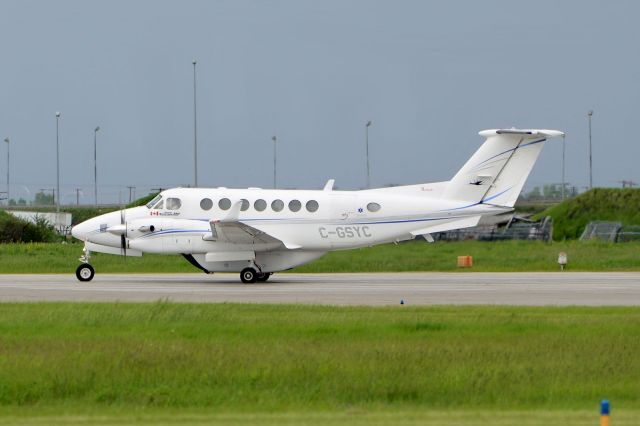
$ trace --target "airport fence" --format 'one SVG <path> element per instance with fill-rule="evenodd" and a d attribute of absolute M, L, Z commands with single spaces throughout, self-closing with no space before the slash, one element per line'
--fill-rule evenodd
<path fill-rule="evenodd" d="M 582 241 L 596 239 L 614 242 L 619 242 L 640 241 L 640 226 L 636 225 L 624 225 L 620 222 L 602 221 L 592 221 L 587 224 L 580 238 Z"/>
<path fill-rule="evenodd" d="M 550 241 L 552 237 L 553 227 L 553 221 L 551 217 L 546 217 L 538 222 L 532 222 L 523 220 L 517 221 L 509 221 L 506 226 L 490 225 L 483 225 L 475 227 L 448 231 L 434 234 L 433 239 L 440 241 L 463 241 L 467 240 L 490 241 L 513 240 L 525 240 Z"/>

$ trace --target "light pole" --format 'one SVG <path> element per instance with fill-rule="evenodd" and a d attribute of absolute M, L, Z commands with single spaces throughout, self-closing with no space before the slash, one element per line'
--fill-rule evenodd
<path fill-rule="evenodd" d="M 591 121 L 592 123 L 593 110 L 589 110 L 588 113 L 589 135 L 589 189 L 593 189 L 592 170 L 592 130 Z"/>
<path fill-rule="evenodd" d="M 61 116 L 61 112 L 55 112 L 56 120 L 56 166 L 57 188 L 57 198 L 53 195 L 56 202 L 56 212 L 59 213 L 60 209 L 60 186 L 59 163 L 59 120 Z"/>
<path fill-rule="evenodd" d="M 197 148 L 197 121 L 196 98 L 196 66 L 197 62 L 195 59 L 192 61 L 193 67 L 193 93 L 194 129 L 194 187 L 198 187 L 198 171 Z"/>
<path fill-rule="evenodd" d="M 563 202 L 565 199 L 565 185 L 566 187 L 565 180 L 565 138 L 566 136 L 563 132 L 562 139 L 562 180 L 561 197 Z"/>
<path fill-rule="evenodd" d="M 275 190 L 276 186 L 276 173 L 277 167 L 276 169 L 277 162 L 276 157 L 277 159 L 276 153 L 277 153 L 276 149 L 277 141 L 276 135 L 272 137 L 273 145 L 273 187 Z"/>
<path fill-rule="evenodd" d="M 370 173 L 369 152 L 369 128 L 373 122 L 369 121 L 368 121 L 365 126 L 366 151 L 366 168 L 367 178 L 366 185 L 367 189 L 370 188 Z"/>
<path fill-rule="evenodd" d="M 9 205 L 10 199 L 10 140 L 7 136 L 4 140 L 7 144 L 7 187 L 6 191 L 7 195 L 7 206 Z"/>
<path fill-rule="evenodd" d="M 94 130 L 94 196 L 95 206 L 97 207 L 98 203 L 97 182 L 97 133 L 100 129 L 100 126 L 96 126 Z"/>
<path fill-rule="evenodd" d="M 136 187 L 134 186 L 127 186 L 127 187 L 129 190 L 129 205 L 132 201 L 132 190 L 135 190 Z"/>

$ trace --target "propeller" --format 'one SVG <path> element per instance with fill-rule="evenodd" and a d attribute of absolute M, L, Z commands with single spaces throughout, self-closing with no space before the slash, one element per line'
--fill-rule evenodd
<path fill-rule="evenodd" d="M 121 225 L 124 225 L 124 232 L 120 235 L 121 241 L 121 249 L 124 256 L 126 259 L 126 237 L 127 233 L 126 224 L 125 210 L 123 209 L 122 208 L 120 218 L 121 216 Z"/>

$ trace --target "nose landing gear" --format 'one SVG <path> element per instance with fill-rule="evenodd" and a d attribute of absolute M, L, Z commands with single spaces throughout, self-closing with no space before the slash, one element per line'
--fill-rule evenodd
<path fill-rule="evenodd" d="M 91 265 L 87 263 L 82 263 L 84 264 L 79 265 L 76 270 L 76 276 L 78 280 L 84 282 L 91 281 L 93 278 L 95 273 L 94 269 Z"/>
<path fill-rule="evenodd" d="M 76 270 L 76 276 L 79 281 L 84 282 L 91 281 L 95 275 L 95 271 L 93 267 L 89 264 L 90 258 L 90 252 L 86 246 L 86 242 L 83 251 L 83 256 L 78 259 L 81 263 Z"/>

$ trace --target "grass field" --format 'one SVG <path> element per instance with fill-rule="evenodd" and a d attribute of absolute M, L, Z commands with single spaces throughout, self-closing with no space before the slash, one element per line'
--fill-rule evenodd
<path fill-rule="evenodd" d="M 616 425 L 637 424 L 640 413 L 640 308 L 519 308 L 497 307 L 333 307 L 270 305 L 200 304 L 196 305 L 160 302 L 149 304 L 78 304 L 66 303 L 0 304 L 0 421 L 20 424 L 213 423 L 228 424 L 493 424 L 597 424 L 598 401 L 605 397 L 611 399 Z"/>
<path fill-rule="evenodd" d="M 469 271 L 558 271 L 557 258 L 560 251 L 568 253 L 570 271 L 625 271 L 640 270 L 640 242 L 621 243 L 617 244 L 599 241 L 582 242 L 572 241 L 548 243 L 524 241 L 481 242 L 475 241 L 449 243 L 441 242 L 430 244 L 423 241 L 414 241 L 397 245 L 385 245 L 347 251 L 333 252 L 313 263 L 294 269 L 295 272 L 337 272 L 452 271 L 457 271 L 456 260 L 458 255 L 471 255 L 474 259 L 474 267 Z M 35 244 L 0 244 L 0 273 L 73 273 L 79 263 L 78 258 L 82 252 L 82 244 Z M 121 272 L 186 272 L 201 273 L 180 256 L 145 255 L 141 258 L 116 256 L 97 253 L 91 259 L 97 273 Z"/>

